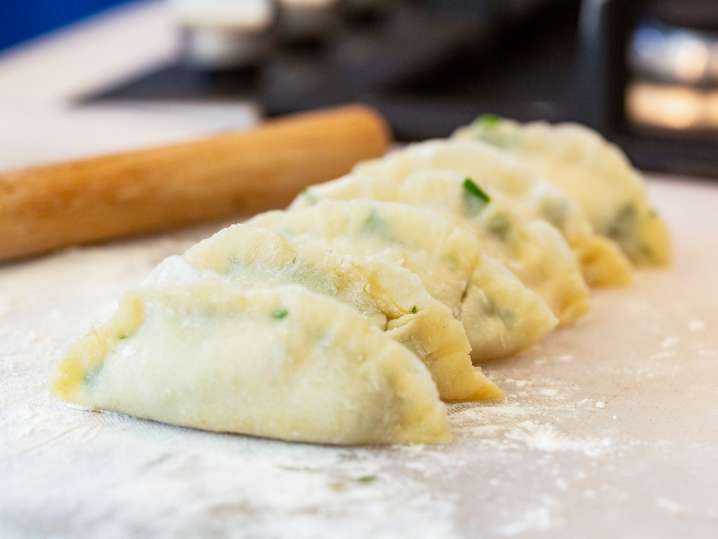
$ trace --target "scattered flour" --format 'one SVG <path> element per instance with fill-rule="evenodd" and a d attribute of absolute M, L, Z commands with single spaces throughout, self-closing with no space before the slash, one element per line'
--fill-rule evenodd
<path fill-rule="evenodd" d="M 688 327 L 690 331 L 695 332 L 699 332 L 704 330 L 705 328 L 705 322 L 702 320 L 698 319 L 694 319 L 689 322 Z"/>
<path fill-rule="evenodd" d="M 586 439 L 578 437 L 570 437 L 562 433 L 550 424 L 539 424 L 532 421 L 524 421 L 505 434 L 508 439 L 520 442 L 530 449 L 551 452 L 577 452 L 589 457 L 598 457 L 609 451 L 613 442 L 608 438 L 596 439 Z"/>
<path fill-rule="evenodd" d="M 556 352 L 567 348 L 548 341 L 523 359 L 486 369 L 509 394 L 508 402 L 496 405 L 451 405 L 449 414 L 456 441 L 441 447 L 340 448 L 292 444 L 235 436 L 225 436 L 165 426 L 114 414 L 96 414 L 68 409 L 47 395 L 47 380 L 58 352 L 70 334 L 84 329 L 102 306 L 114 300 L 123 289 L 138 282 L 155 263 L 211 232 L 207 230 L 191 235 L 70 251 L 14 267 L 0 268 L 0 283 L 14 295 L 0 298 L 0 496 L 0 537 L 58 536 L 79 539 L 171 535 L 177 537 L 220 537 L 239 529 L 248 537 L 263 539 L 290 535 L 298 539 L 322 537 L 397 539 L 468 539 L 482 529 L 488 537 L 515 537 L 548 531 L 557 536 L 576 536 L 577 519 L 569 511 L 577 501 L 593 506 L 626 498 L 625 511 L 634 518 L 630 500 L 647 500 L 653 512 L 642 516 L 664 522 L 701 502 L 656 498 L 655 470 L 692 466 L 695 455 L 715 457 L 715 449 L 706 442 L 694 447 L 673 438 L 661 445 L 653 439 L 628 439 L 633 415 L 630 398 L 610 401 L 619 416 L 594 413 L 606 403 L 584 397 L 589 394 L 610 398 L 614 389 L 630 396 L 634 388 L 615 384 L 629 379 L 646 384 L 665 380 L 668 367 L 631 358 L 631 363 L 609 356 L 603 364 L 584 349 L 574 355 Z M 655 337 L 647 354 L 660 342 L 662 357 L 674 357 L 688 340 L 685 334 L 667 338 L 653 304 L 640 303 L 636 316 Z M 699 491 L 715 474 L 709 470 L 675 486 Z M 597 297 L 595 311 L 611 320 L 616 304 L 600 305 L 608 296 Z M 716 352 L 706 334 L 696 357 L 714 359 Z M 687 330 L 701 332 L 707 323 L 693 319 Z M 561 384 L 559 373 L 574 373 L 573 385 Z M 619 484 L 624 492 L 608 492 L 605 484 Z M 661 435 L 669 439 L 672 432 L 661 424 Z M 559 332 L 554 339 L 569 338 Z"/>
<path fill-rule="evenodd" d="M 671 347 L 650 355 L 650 359 L 655 360 L 659 360 L 672 359 L 676 357 L 675 349 Z"/>
<path fill-rule="evenodd" d="M 505 378 L 504 383 L 512 384 L 516 387 L 519 388 L 523 388 L 525 387 L 530 383 L 526 380 L 522 380 L 510 378 Z"/>
<path fill-rule="evenodd" d="M 655 502 L 657 508 L 665 511 L 673 515 L 677 515 L 684 514 L 686 511 L 684 507 L 680 504 L 672 500 L 665 498 L 657 498 Z"/>
<path fill-rule="evenodd" d="M 0 318 L 8 315 L 11 313 L 14 301 L 12 299 L 4 298 L 0 298 Z"/>
<path fill-rule="evenodd" d="M 497 528 L 497 532 L 500 536 L 507 537 L 514 537 L 529 532 L 543 531 L 548 530 L 557 525 L 557 520 L 554 515 L 555 507 L 555 502 L 549 499 L 543 498 L 541 506 L 529 509 L 522 514 L 515 520 Z"/>

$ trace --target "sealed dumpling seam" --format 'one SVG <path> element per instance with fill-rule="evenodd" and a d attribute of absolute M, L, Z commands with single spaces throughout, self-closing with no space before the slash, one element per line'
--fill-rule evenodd
<path fill-rule="evenodd" d="M 143 289 L 124 298 L 115 318 L 71 349 L 61 364 L 55 388 L 61 398 L 90 409 L 110 410 L 168 423 L 215 431 L 232 432 L 290 440 L 335 444 L 408 443 L 435 443 L 449 440 L 446 412 L 428 370 L 416 356 L 371 325 L 352 309 L 328 298 L 295 286 L 246 291 L 213 282 L 162 289 Z"/>
<path fill-rule="evenodd" d="M 448 307 L 464 326 L 472 348 L 472 357 L 476 362 L 508 356 L 533 344 L 555 327 L 557 320 L 540 296 L 526 287 L 499 262 L 482 255 L 478 241 L 468 228 L 447 214 L 405 204 L 364 200 L 337 201 L 325 200 L 315 205 L 286 212 L 274 211 L 255 217 L 250 223 L 286 234 L 293 241 L 323 241 L 327 248 L 337 253 L 378 256 L 402 266 L 418 275 L 429 293 Z M 468 290 L 482 289 L 500 309 L 490 311 L 480 296 Z M 366 229 L 365 223 L 370 220 L 382 222 L 381 228 Z M 512 310 L 512 325 L 500 314 Z"/>
<path fill-rule="evenodd" d="M 278 286 L 284 284 L 298 284 L 314 292 L 330 296 L 356 309 L 372 323 L 406 346 L 429 366 L 442 398 L 447 401 L 498 400 L 503 398 L 503 392 L 478 369 L 471 368 L 470 345 L 460 322 L 454 319 L 450 310 L 429 295 L 418 276 L 397 264 L 374 257 L 332 254 L 322 243 L 307 241 L 300 243 L 289 240 L 268 229 L 247 224 L 232 225 L 190 248 L 183 258 L 172 257 L 161 264 L 150 277 L 150 281 L 164 282 L 197 280 L 200 270 L 210 271 L 232 283 L 246 288 Z"/>

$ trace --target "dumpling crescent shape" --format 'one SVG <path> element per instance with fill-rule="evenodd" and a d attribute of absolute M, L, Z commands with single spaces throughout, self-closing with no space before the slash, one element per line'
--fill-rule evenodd
<path fill-rule="evenodd" d="M 462 325 L 443 304 L 431 297 L 417 276 L 396 264 L 374 258 L 335 255 L 319 244 L 296 244 L 268 229 L 237 223 L 198 243 L 183 255 L 168 258 L 153 271 L 145 282 L 146 286 L 172 286 L 194 283 L 214 276 L 242 289 L 275 287 L 291 284 L 300 285 L 313 292 L 329 296 L 357 310 L 372 324 L 417 355 L 428 367 L 437 385 L 441 398 L 446 401 L 501 400 L 504 393 L 478 369 L 472 367 L 470 352 L 471 348 Z"/>
<path fill-rule="evenodd" d="M 339 200 L 368 199 L 403 203 L 450 213 L 468 225 L 486 251 L 506 265 L 525 285 L 538 293 L 546 302 L 563 325 L 570 324 L 589 309 L 590 296 L 574 254 L 558 231 L 543 220 L 534 219 L 530 220 L 513 210 L 505 198 L 495 194 L 486 202 L 479 200 L 467 189 L 466 182 L 481 189 L 482 179 L 470 179 L 452 170 L 430 169 L 400 177 L 374 176 L 357 173 L 307 189 L 291 205 L 292 209 L 310 206 L 323 199 Z"/>
<path fill-rule="evenodd" d="M 250 224 L 269 228 L 295 241 L 320 239 L 336 254 L 374 255 L 396 263 L 417 274 L 431 295 L 446 305 L 463 324 L 472 347 L 472 358 L 477 362 L 509 356 L 534 344 L 554 328 L 558 321 L 540 296 L 526 287 L 498 261 L 482 254 L 480 246 L 473 234 L 449 215 L 408 205 L 367 200 L 322 201 L 313 206 L 289 211 L 268 212 L 251 219 Z"/>
<path fill-rule="evenodd" d="M 570 197 L 540 176 L 532 169 L 513 156 L 479 140 L 462 138 L 458 139 L 428 141 L 410 145 L 383 158 L 362 163 L 355 168 L 355 172 L 367 176 L 401 178 L 413 173 L 431 169 L 444 169 L 453 171 L 477 180 L 492 196 L 501 195 L 510 201 L 512 209 L 531 219 L 543 219 L 558 229 L 574 251 L 582 269 L 584 277 L 590 286 L 622 286 L 631 282 L 632 270 L 629 261 L 612 241 L 595 233 L 591 225 L 581 209 Z"/>
<path fill-rule="evenodd" d="M 489 122 L 480 120 L 458 132 L 457 137 L 480 139 L 518 157 L 523 162 L 575 200 L 582 209 L 597 232 L 616 242 L 633 263 L 639 265 L 664 265 L 669 263 L 671 255 L 670 239 L 666 225 L 649 202 L 641 174 L 631 164 L 619 147 L 610 143 L 594 131 L 578 124 L 549 124 L 545 122 L 534 122 L 523 124 L 507 119 L 499 119 Z"/>
<path fill-rule="evenodd" d="M 64 400 L 90 409 L 115 411 L 157 421 L 212 431 L 238 433 L 285 440 L 334 444 L 440 443 L 450 440 L 446 412 L 428 370 L 416 356 L 366 321 L 358 312 L 332 299 L 294 286 L 246 291 L 213 282 L 163 289 L 145 288 L 124 297 L 114 318 L 78 342 L 63 359 L 54 389 Z"/>

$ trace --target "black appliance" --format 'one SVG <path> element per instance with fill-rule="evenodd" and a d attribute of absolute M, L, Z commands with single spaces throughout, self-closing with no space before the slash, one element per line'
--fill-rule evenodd
<path fill-rule="evenodd" d="M 178 55 L 177 60 L 78 100 L 81 107 L 104 101 L 195 99 L 254 100 L 270 116 L 359 100 L 374 105 L 386 115 L 399 139 L 407 141 L 444 136 L 486 112 L 523 120 L 578 121 L 592 126 L 623 146 L 634 161 L 644 169 L 718 177 L 718 3 L 714 0 L 435 0 L 398 0 L 373 4 L 381 9 L 341 12 L 334 26 L 305 40 L 283 40 L 276 30 L 268 53 L 257 62 L 235 67 L 202 68 Z M 705 97 L 704 114 L 693 122 L 679 121 L 681 104 L 671 100 L 676 86 Z M 667 59 L 676 35 L 690 43 L 673 55 L 673 64 L 690 77 L 673 81 Z M 681 58 L 688 58 L 703 46 L 707 52 L 704 70 L 684 66 Z M 712 122 L 710 99 L 715 99 L 715 126 Z"/>

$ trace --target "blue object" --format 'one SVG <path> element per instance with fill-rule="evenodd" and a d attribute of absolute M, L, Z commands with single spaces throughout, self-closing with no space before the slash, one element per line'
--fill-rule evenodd
<path fill-rule="evenodd" d="M 0 0 L 0 50 L 66 25 L 108 8 L 128 2 L 128 0 Z"/>

